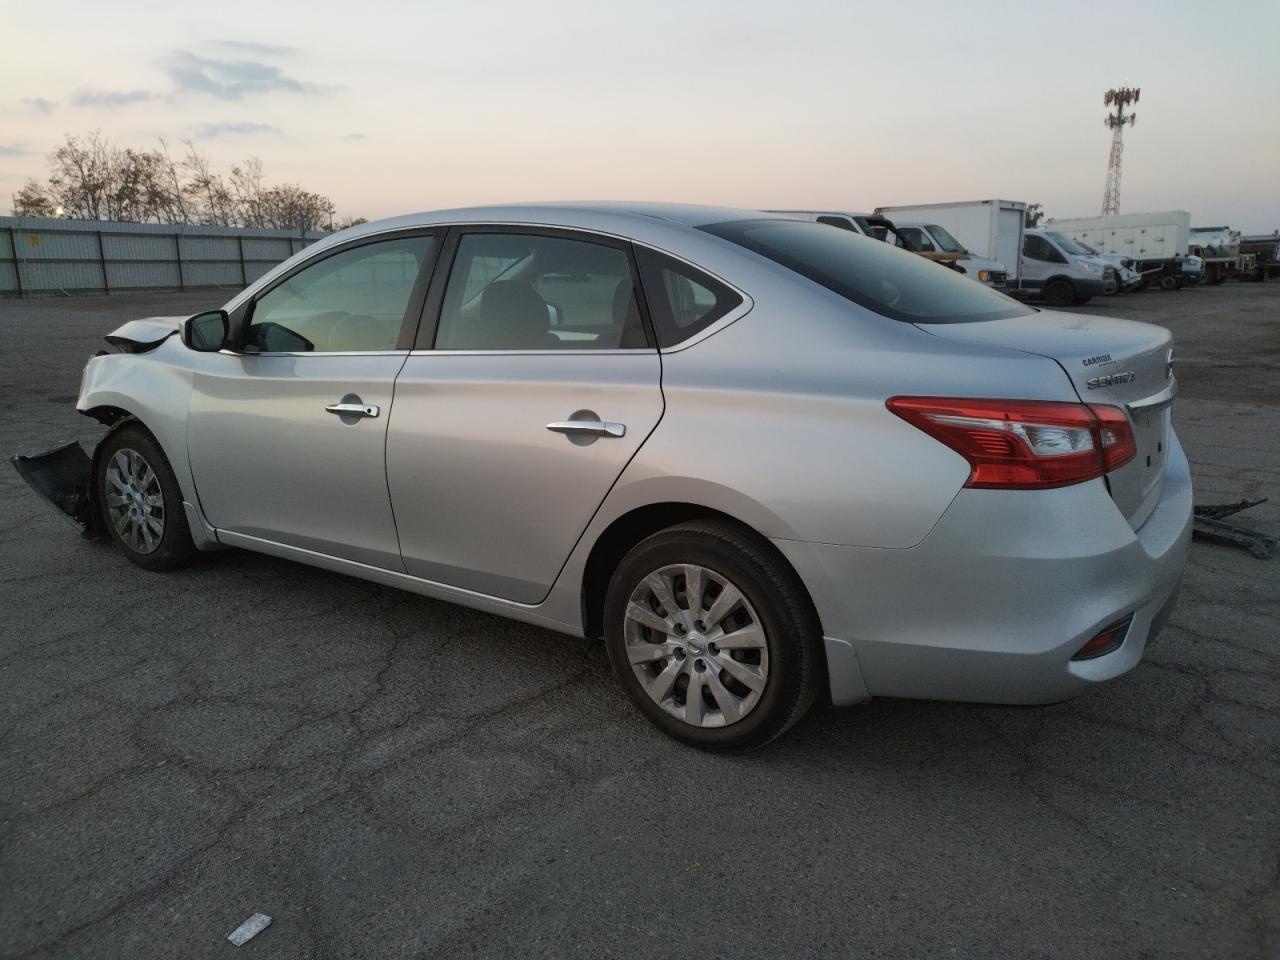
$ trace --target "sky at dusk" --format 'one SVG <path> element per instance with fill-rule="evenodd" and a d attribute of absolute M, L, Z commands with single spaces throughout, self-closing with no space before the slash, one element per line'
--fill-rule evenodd
<path fill-rule="evenodd" d="M 572 199 L 671 200 L 736 206 L 867 210 L 883 205 L 994 198 L 1040 202 L 1051 217 L 1096 216 L 1101 208 L 1110 134 L 1104 127 L 1103 91 L 1126 81 L 1143 89 L 1136 128 L 1127 131 L 1121 212 L 1189 209 L 1194 223 L 1262 232 L 1280 225 L 1280 2 L 1073 4 L 953 2 L 666 2 L 346 2 L 54 2 L 7 3 L 0 73 L 0 209 L 28 176 L 44 178 L 46 153 L 66 134 L 97 130 L 121 145 L 144 147 L 191 138 L 221 167 L 256 154 L 270 182 L 292 181 L 333 198 L 341 215 L 369 216 L 496 201 Z"/>

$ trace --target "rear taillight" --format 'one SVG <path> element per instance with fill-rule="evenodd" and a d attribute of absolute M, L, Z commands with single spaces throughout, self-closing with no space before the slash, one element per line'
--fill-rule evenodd
<path fill-rule="evenodd" d="M 1111 472 L 1134 458 L 1137 452 L 1135 439 L 1130 422 L 1122 409 L 1113 406 L 1093 405 L 1088 407 L 1098 419 L 1101 449 L 1104 457 L 1104 472 Z"/>
<path fill-rule="evenodd" d="M 1136 443 L 1126 413 L 1117 407 L 1045 401 L 939 398 L 941 397 L 892 397 L 886 403 L 888 409 L 965 457 L 972 467 L 966 486 L 980 488 L 1042 489 L 1069 485 L 1099 477 L 1131 460 L 1136 454 Z"/>

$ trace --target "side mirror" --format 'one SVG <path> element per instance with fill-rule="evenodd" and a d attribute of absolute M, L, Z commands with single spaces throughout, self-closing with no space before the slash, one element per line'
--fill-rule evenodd
<path fill-rule="evenodd" d="M 182 323 L 182 340 L 190 349 L 200 352 L 217 352 L 225 346 L 229 332 L 229 320 L 228 315 L 223 309 L 194 315 Z"/>

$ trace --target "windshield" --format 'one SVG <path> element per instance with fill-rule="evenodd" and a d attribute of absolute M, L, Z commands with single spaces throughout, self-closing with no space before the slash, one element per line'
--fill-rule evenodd
<path fill-rule="evenodd" d="M 899 321 L 915 323 L 948 323 L 982 321 L 1032 315 L 1035 311 L 1006 296 L 930 260 L 874 240 L 807 221 L 763 220 L 741 220 L 703 226 L 699 228 L 761 255 L 867 309 Z"/>
<path fill-rule="evenodd" d="M 951 234 L 939 225 L 930 224 L 927 229 L 941 249 L 947 252 L 968 253 L 967 249 L 962 246 Z"/>
<path fill-rule="evenodd" d="M 1057 232 L 1051 231 L 1045 231 L 1045 235 L 1053 241 L 1064 251 L 1069 254 L 1079 256 L 1085 256 L 1090 255 L 1090 252 L 1074 241 Z"/>
<path fill-rule="evenodd" d="M 1075 241 L 1075 245 L 1081 248 L 1085 254 L 1095 256 L 1099 255 L 1098 250 L 1090 245 L 1082 241 Z"/>

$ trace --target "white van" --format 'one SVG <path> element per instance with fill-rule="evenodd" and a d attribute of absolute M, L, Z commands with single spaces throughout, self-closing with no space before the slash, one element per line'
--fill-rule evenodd
<path fill-rule="evenodd" d="M 994 288 L 1003 290 L 1007 286 L 1008 274 L 1005 264 L 976 255 L 966 248 L 942 226 L 933 223 L 895 221 L 895 225 L 901 234 L 913 243 L 919 251 L 965 254 L 965 258 L 957 260 L 953 266 L 958 272 Z"/>
<path fill-rule="evenodd" d="M 1115 269 L 1117 282 L 1119 289 L 1125 292 L 1141 288 L 1144 280 L 1143 275 L 1136 267 L 1136 262 L 1133 258 L 1118 254 L 1102 253 L 1089 244 L 1079 240 L 1074 240 L 1075 244 L 1083 249 L 1095 260 L 1099 260 Z"/>
<path fill-rule="evenodd" d="M 793 219 L 813 221 L 854 232 L 898 246 L 909 246 L 903 243 L 893 222 L 882 216 L 874 214 L 840 211 L 775 210 L 764 210 L 764 212 L 783 215 Z"/>
<path fill-rule="evenodd" d="M 1091 256 L 1069 238 L 1055 231 L 1041 228 L 1030 228 L 1024 231 L 1022 285 L 1024 292 L 1041 297 L 1050 306 L 1058 307 L 1086 303 L 1091 297 L 1117 292 L 1116 268 Z"/>

